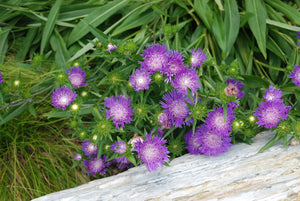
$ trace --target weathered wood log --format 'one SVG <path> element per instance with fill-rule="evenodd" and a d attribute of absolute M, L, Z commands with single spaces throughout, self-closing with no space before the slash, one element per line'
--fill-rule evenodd
<path fill-rule="evenodd" d="M 175 159 L 170 163 L 170 167 L 165 167 L 155 172 L 149 173 L 144 166 L 132 168 L 120 174 L 102 179 L 96 180 L 74 188 L 53 193 L 33 200 L 35 201 L 84 201 L 107 200 L 181 200 L 230 201 L 255 201 L 259 200 L 270 201 L 282 200 L 291 201 L 300 201 L 300 145 L 296 146 L 290 146 L 287 150 L 280 141 L 262 153 L 257 153 L 260 148 L 273 137 L 274 134 L 270 132 L 264 132 L 255 136 L 253 145 L 241 144 L 233 145 L 231 149 L 226 153 L 215 157 L 209 157 L 202 155 L 185 155 Z"/>

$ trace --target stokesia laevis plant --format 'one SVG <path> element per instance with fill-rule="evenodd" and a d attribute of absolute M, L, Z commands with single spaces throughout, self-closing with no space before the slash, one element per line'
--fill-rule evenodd
<path fill-rule="evenodd" d="M 237 61 L 230 61 L 235 70 L 231 72 L 223 72 L 209 52 L 196 48 L 179 51 L 169 48 L 167 44 L 148 44 L 142 52 L 124 51 L 126 44 L 120 44 L 122 48 L 109 43 L 107 49 L 100 48 L 95 50 L 95 57 L 92 66 L 71 67 L 66 73 L 69 79 L 59 83 L 63 86 L 53 92 L 53 105 L 64 110 L 76 123 L 74 127 L 74 135 L 83 140 L 82 147 L 74 156 L 75 165 L 82 163 L 86 167 L 88 175 L 104 175 L 113 163 L 119 170 L 139 165 L 145 165 L 148 171 L 155 171 L 176 157 L 186 153 L 204 155 L 211 157 L 226 153 L 234 143 L 241 142 L 251 143 L 251 138 L 264 129 L 273 129 L 276 133 L 275 140 L 284 139 L 284 144 L 287 134 L 296 137 L 296 130 L 287 129 L 286 122 L 292 121 L 296 126 L 297 116 L 291 112 L 295 106 L 287 103 L 295 103 L 292 96 L 279 87 L 272 85 L 268 88 L 265 84 L 262 92 L 258 90 L 261 86 L 252 88 L 253 84 L 248 77 L 240 73 Z M 287 81 L 298 87 L 299 79 L 299 66 L 295 65 L 295 70 L 291 72 Z M 74 103 L 78 106 L 76 111 L 72 110 Z M 266 83 L 261 78 L 255 77 L 261 83 Z M 87 73 L 83 69 L 91 69 Z"/>

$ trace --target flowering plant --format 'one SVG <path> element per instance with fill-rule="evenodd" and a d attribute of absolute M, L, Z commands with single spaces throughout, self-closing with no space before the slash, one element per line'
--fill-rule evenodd
<path fill-rule="evenodd" d="M 144 164 L 149 171 L 156 170 L 176 157 L 188 152 L 192 154 L 203 154 L 209 156 L 216 156 L 229 150 L 232 144 L 239 142 L 252 143 L 251 138 L 264 129 L 272 129 L 276 133 L 273 139 L 259 151 L 263 151 L 282 138 L 285 146 L 294 138 L 300 139 L 300 122 L 297 118 L 298 113 L 295 109 L 298 101 L 293 98 L 293 91 L 298 89 L 300 81 L 300 67 L 296 64 L 294 70 L 290 69 L 289 76 L 284 76 L 283 82 L 280 86 L 262 79 L 256 76 L 241 75 L 238 63 L 235 59 L 231 64 L 218 66 L 214 58 L 206 52 L 199 48 L 185 49 L 179 51 L 171 49 L 165 44 L 153 43 L 146 46 L 143 50 L 132 41 L 117 44 L 107 43 L 97 43 L 98 49 L 94 51 L 94 66 L 88 66 L 84 58 L 80 61 L 73 63 L 67 71 L 56 74 L 60 86 L 52 93 L 52 104 L 56 109 L 50 113 L 48 117 L 65 116 L 73 116 L 70 125 L 74 130 L 73 135 L 83 140 L 82 147 L 74 156 L 75 166 L 82 162 L 86 168 L 88 174 L 94 175 L 98 173 L 103 175 L 109 165 L 114 164 L 121 169 Z"/>

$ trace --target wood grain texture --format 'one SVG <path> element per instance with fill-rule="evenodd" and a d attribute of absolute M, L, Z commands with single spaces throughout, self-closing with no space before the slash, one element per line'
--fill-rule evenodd
<path fill-rule="evenodd" d="M 269 140 L 274 136 L 271 132 L 265 132 L 259 134 L 255 137 L 253 145 L 241 144 L 234 145 L 227 153 L 214 157 L 209 157 L 201 155 L 185 155 L 175 159 L 171 162 L 170 167 L 165 167 L 155 172 L 149 173 L 144 166 L 132 168 L 127 171 L 114 176 L 93 181 L 75 188 L 53 193 L 33 200 L 35 201 L 72 201 L 119 200 L 153 200 L 157 201 L 168 200 L 183 200 L 228 201 L 255 201 L 259 200 L 266 201 L 278 201 L 276 200 L 296 201 L 300 200 L 300 146 L 291 146 L 286 150 L 280 142 L 262 153 L 258 154 L 258 150 Z"/>

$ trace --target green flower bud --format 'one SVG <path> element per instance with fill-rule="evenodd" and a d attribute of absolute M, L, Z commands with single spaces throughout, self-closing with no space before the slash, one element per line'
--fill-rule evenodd
<path fill-rule="evenodd" d="M 172 139 L 169 141 L 168 150 L 173 154 L 174 154 L 175 157 L 178 156 L 182 155 L 182 153 L 184 149 L 184 142 L 182 140 L 178 139 Z"/>
<path fill-rule="evenodd" d="M 70 126 L 72 128 L 76 128 L 78 124 L 76 120 L 72 120 L 74 121 L 71 121 Z"/>
<path fill-rule="evenodd" d="M 300 136 L 300 120 L 293 122 L 292 126 L 293 125 L 292 127 L 293 129 L 293 134 L 294 136 L 299 138 Z"/>
<path fill-rule="evenodd" d="M 80 139 L 85 139 L 87 135 L 87 132 L 85 131 L 80 131 L 79 134 L 78 134 Z"/>
<path fill-rule="evenodd" d="M 103 119 L 101 120 L 100 120 L 97 124 L 95 128 L 94 133 L 99 134 L 105 137 L 106 137 L 110 134 L 113 133 L 113 122 L 111 120 Z"/>
<path fill-rule="evenodd" d="M 279 125 L 278 125 L 276 129 L 276 133 L 278 133 L 278 134 L 283 136 L 284 135 L 290 134 L 292 131 L 291 122 L 287 120 L 282 120 L 284 121 L 281 121 Z"/>
<path fill-rule="evenodd" d="M 140 103 L 134 106 L 134 116 L 139 119 L 144 119 L 146 117 L 150 110 L 150 106 L 146 104 Z"/>

